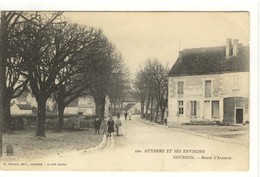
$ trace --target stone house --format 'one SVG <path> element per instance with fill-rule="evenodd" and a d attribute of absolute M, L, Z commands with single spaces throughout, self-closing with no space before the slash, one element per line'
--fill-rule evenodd
<path fill-rule="evenodd" d="M 169 112 L 168 121 L 168 125 L 176 123 L 181 123 L 201 121 L 218 121 L 230 124 L 242 124 L 246 121 L 249 121 L 249 47 L 238 43 L 237 39 L 232 40 L 228 38 L 225 46 L 202 48 L 186 49 L 179 52 L 179 56 L 169 73 L 169 83 L 168 108 Z"/>

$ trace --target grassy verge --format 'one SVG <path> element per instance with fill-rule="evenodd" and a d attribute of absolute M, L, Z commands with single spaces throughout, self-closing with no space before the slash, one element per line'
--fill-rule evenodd
<path fill-rule="evenodd" d="M 38 138 L 34 136 L 35 132 L 31 130 L 21 131 L 17 131 L 13 134 L 7 134 L 3 136 L 4 144 L 4 152 L 7 145 L 12 145 L 14 149 L 14 155 L 10 156 L 6 156 L 6 152 L 4 155 L 4 159 L 24 159 L 28 160 L 36 158 L 47 157 L 45 156 L 52 155 L 71 151 L 84 150 L 96 146 L 102 141 L 102 135 L 95 135 L 92 129 L 81 131 L 65 131 L 61 133 L 50 131 L 46 131 L 46 138 Z"/>

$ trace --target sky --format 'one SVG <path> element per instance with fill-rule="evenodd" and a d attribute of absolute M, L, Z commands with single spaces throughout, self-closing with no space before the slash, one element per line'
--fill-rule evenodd
<path fill-rule="evenodd" d="M 239 42 L 245 45 L 249 45 L 249 14 L 246 12 L 67 12 L 63 15 L 72 22 L 78 24 L 91 26 L 102 29 L 104 33 L 122 55 L 124 61 L 127 67 L 129 68 L 132 75 L 144 64 L 147 59 L 157 59 L 165 65 L 167 64 L 171 68 L 178 57 L 179 51 L 184 49 L 191 48 L 222 46 L 226 44 L 226 38 L 239 39 Z"/>

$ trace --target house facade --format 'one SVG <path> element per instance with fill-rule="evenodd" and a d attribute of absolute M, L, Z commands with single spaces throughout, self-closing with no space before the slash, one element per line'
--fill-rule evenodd
<path fill-rule="evenodd" d="M 179 53 L 179 57 L 169 73 L 169 86 L 168 107 L 169 111 L 168 120 L 168 125 L 176 123 L 183 123 L 201 121 L 218 121 L 230 124 L 242 124 L 247 121 L 249 121 L 249 47 L 239 44 L 237 39 L 235 40 L 227 39 L 225 46 L 206 48 L 186 49 Z"/>
<path fill-rule="evenodd" d="M 84 115 L 92 116 L 95 115 L 95 103 L 93 97 L 89 96 L 81 96 L 73 101 L 65 108 L 64 113 L 64 114 L 69 115 L 74 115 L 80 113 Z"/>

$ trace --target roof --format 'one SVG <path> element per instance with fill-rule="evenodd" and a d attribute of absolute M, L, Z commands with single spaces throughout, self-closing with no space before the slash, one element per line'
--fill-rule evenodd
<path fill-rule="evenodd" d="M 74 100 L 66 107 L 78 107 L 78 98 Z"/>
<path fill-rule="evenodd" d="M 32 109 L 31 105 L 27 104 L 17 104 L 17 106 L 18 106 L 20 110 L 32 110 Z"/>
<path fill-rule="evenodd" d="M 137 104 L 138 103 L 130 103 L 128 104 L 127 104 L 123 110 L 123 111 L 127 111 L 131 109 L 131 108 Z"/>
<path fill-rule="evenodd" d="M 225 53 L 226 47 L 224 46 L 214 47 L 202 48 L 186 49 L 182 51 L 182 57 L 179 57 L 169 72 L 169 76 L 179 76 L 192 75 L 213 74 L 229 72 L 244 72 L 249 71 L 249 47 L 245 46 L 239 45 L 239 52 L 237 56 L 233 56 L 226 59 L 226 51 Z"/>

